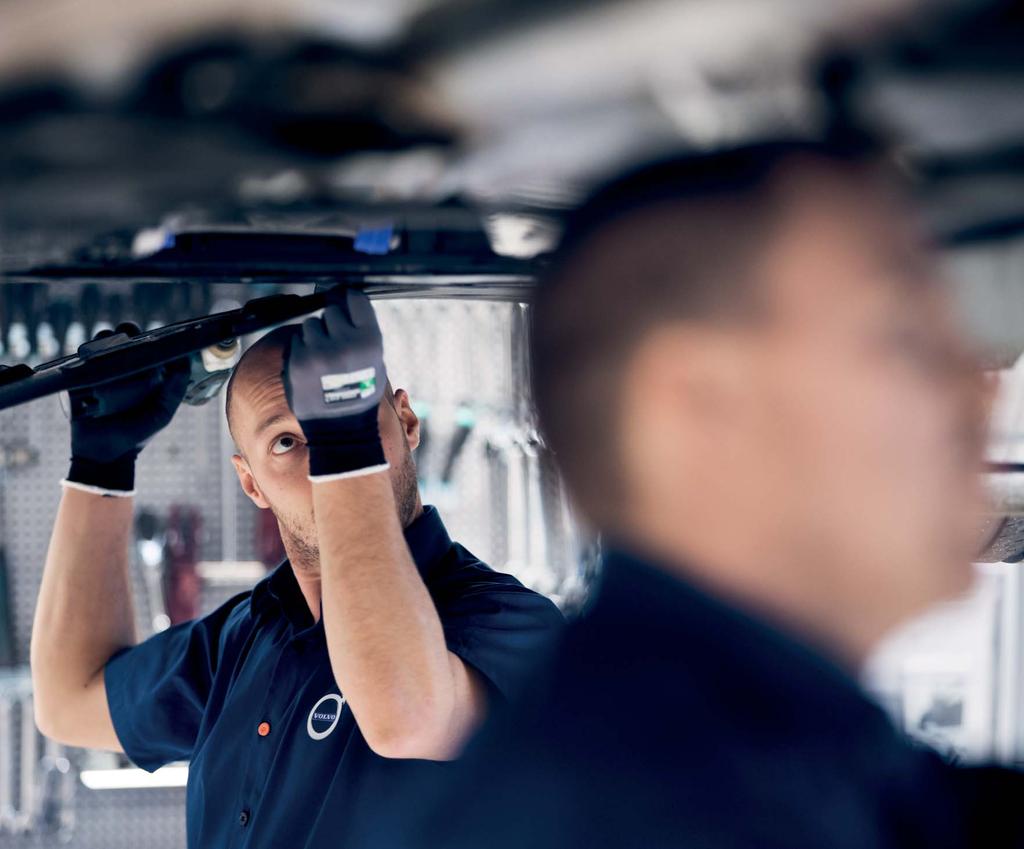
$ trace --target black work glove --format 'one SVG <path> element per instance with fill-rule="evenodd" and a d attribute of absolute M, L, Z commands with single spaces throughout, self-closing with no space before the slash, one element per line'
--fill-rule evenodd
<path fill-rule="evenodd" d="M 66 485 L 106 495 L 131 495 L 134 490 L 135 462 L 144 445 L 171 420 L 186 392 L 190 377 L 190 364 L 187 357 L 161 366 L 84 389 L 69 391 L 71 427 L 71 465 L 65 481 Z M 118 326 L 117 331 L 136 336 L 139 332 L 138 326 L 127 323 Z M 112 331 L 99 332 L 95 338 L 110 336 Z"/>
<path fill-rule="evenodd" d="M 323 317 L 307 319 L 293 336 L 284 361 L 283 380 L 289 405 L 301 425 L 309 450 L 310 478 L 315 481 L 373 473 L 388 468 L 379 434 L 378 409 L 386 384 L 382 337 L 375 314 L 367 296 L 360 291 L 348 290 L 324 310 Z"/>

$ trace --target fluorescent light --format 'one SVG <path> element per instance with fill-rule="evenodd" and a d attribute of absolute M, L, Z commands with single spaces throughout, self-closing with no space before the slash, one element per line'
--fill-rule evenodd
<path fill-rule="evenodd" d="M 211 585 L 232 585 L 240 583 L 249 584 L 257 582 L 267 575 L 268 571 L 265 565 L 259 561 L 201 561 L 196 565 L 197 572 L 204 582 Z"/>
<path fill-rule="evenodd" d="M 184 765 L 171 765 L 159 769 L 152 773 L 133 767 L 124 768 L 83 770 L 79 775 L 83 785 L 90 789 L 99 790 L 184 787 L 187 783 L 188 767 Z"/>

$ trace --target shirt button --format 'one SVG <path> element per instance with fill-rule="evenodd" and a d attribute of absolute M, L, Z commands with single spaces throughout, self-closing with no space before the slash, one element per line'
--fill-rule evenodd
<path fill-rule="evenodd" d="M 264 721 L 259 724 L 257 728 L 257 732 L 259 736 L 264 737 L 268 736 L 271 730 L 270 722 Z"/>
<path fill-rule="evenodd" d="M 239 814 L 239 825 L 243 827 L 247 826 L 250 820 L 251 815 L 248 809 L 243 809 Z"/>

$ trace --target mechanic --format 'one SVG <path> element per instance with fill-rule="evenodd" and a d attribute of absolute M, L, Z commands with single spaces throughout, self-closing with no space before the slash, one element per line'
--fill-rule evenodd
<path fill-rule="evenodd" d="M 378 845 L 454 849 L 714 847 L 885 849 L 892 847 L 1024 846 L 1024 779 L 999 768 L 956 768 L 906 741 L 858 686 L 855 675 L 866 656 L 897 623 L 968 588 L 983 504 L 980 475 L 989 391 L 958 325 L 925 243 L 885 166 L 862 145 L 778 141 L 650 164 L 600 190 L 570 223 L 561 256 L 536 295 L 532 328 L 533 379 L 540 420 L 578 504 L 608 541 L 603 580 L 589 612 L 570 627 L 547 673 L 512 719 L 484 730 L 448 795 Z M 487 763 L 503 765 L 475 795 Z"/>
<path fill-rule="evenodd" d="M 43 575 L 32 641 L 32 668 L 38 724 L 45 735 L 71 745 L 124 751 L 136 765 L 151 771 L 174 760 L 191 761 L 186 803 L 190 847 L 357 846 L 349 837 L 358 824 L 363 833 L 404 806 L 399 780 L 418 770 L 433 778 L 454 757 L 494 700 L 510 696 L 535 654 L 559 628 L 562 617 L 548 600 L 489 568 L 449 537 L 435 508 L 421 506 L 412 452 L 418 441 L 418 422 L 405 391 L 391 392 L 384 365 L 381 334 L 370 301 L 352 290 L 314 319 L 276 329 L 248 349 L 232 376 L 225 408 L 239 452 L 232 458 L 243 490 L 258 507 L 274 511 L 289 559 L 262 581 L 204 618 L 173 627 L 135 644 L 128 561 L 135 459 L 148 439 L 169 422 L 186 389 L 187 369 L 179 363 L 125 415 L 72 419 L 72 458 Z M 117 380 L 108 391 L 126 392 L 150 378 Z"/>

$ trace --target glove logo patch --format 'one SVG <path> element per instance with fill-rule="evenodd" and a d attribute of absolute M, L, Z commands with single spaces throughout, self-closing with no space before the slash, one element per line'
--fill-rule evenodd
<path fill-rule="evenodd" d="M 329 405 L 354 400 L 360 400 L 372 397 L 376 390 L 376 370 L 373 366 L 355 371 L 324 375 L 320 377 L 324 403 Z"/>
<path fill-rule="evenodd" d="M 345 701 L 344 697 L 338 694 L 329 694 L 322 697 L 313 707 L 309 714 L 307 721 L 307 732 L 313 740 L 322 740 L 332 733 L 339 721 Z"/>

